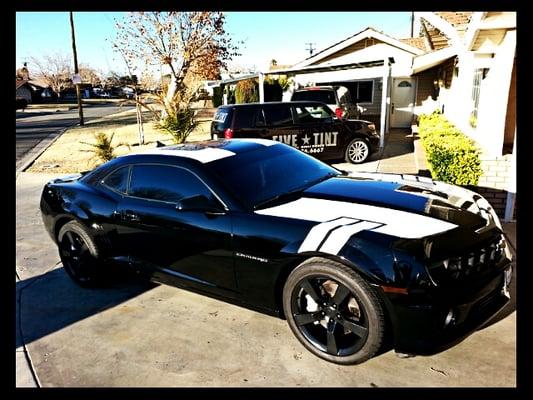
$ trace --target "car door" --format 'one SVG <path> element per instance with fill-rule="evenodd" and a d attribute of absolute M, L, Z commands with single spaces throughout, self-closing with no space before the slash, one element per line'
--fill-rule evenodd
<path fill-rule="evenodd" d="M 263 126 L 264 135 L 260 136 L 264 138 L 278 141 L 297 148 L 299 147 L 299 130 L 295 127 L 292 114 L 291 106 L 288 104 L 281 104 L 272 104 L 262 106 L 257 118 L 256 123 L 259 130 Z"/>
<path fill-rule="evenodd" d="M 136 164 L 132 166 L 127 195 L 119 202 L 116 210 L 117 230 L 123 246 L 127 249 L 132 264 L 151 275 L 156 280 L 161 280 L 229 295 L 236 289 L 233 266 L 231 215 L 224 211 L 224 206 L 207 186 L 195 173 L 183 167 L 159 164 Z M 212 204 L 219 208 L 220 212 L 207 212 L 200 210 L 177 209 L 181 200 L 202 194 Z"/>
<path fill-rule="evenodd" d="M 299 148 L 302 151 L 321 159 L 329 159 L 337 157 L 341 153 L 342 147 L 340 140 L 341 133 L 345 128 L 341 121 L 333 117 L 333 115 L 326 105 L 316 104 L 304 104 L 294 106 L 294 112 L 296 124 L 301 140 Z"/>

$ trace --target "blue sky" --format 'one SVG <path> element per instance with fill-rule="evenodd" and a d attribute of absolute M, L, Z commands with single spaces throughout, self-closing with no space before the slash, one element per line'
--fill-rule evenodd
<path fill-rule="evenodd" d="M 293 64 L 309 56 L 306 43 L 311 42 L 318 51 L 348 37 L 369 26 L 373 27 L 395 37 L 408 37 L 410 33 L 410 12 L 227 12 L 226 17 L 226 29 L 236 41 L 245 41 L 240 48 L 241 56 L 234 60 L 232 64 L 248 67 L 266 68 L 271 59 L 276 59 L 279 64 Z M 72 53 L 68 12 L 18 12 L 16 16 L 16 67 L 20 66 L 32 56 L 40 57 L 44 54 L 62 53 L 70 56 Z M 126 70 L 121 58 L 113 52 L 110 43 L 115 34 L 113 19 L 122 17 L 126 13 L 100 12 L 75 12 L 74 17 L 78 55 L 78 62 L 89 65 L 105 74 L 111 71 L 125 74 Z"/>

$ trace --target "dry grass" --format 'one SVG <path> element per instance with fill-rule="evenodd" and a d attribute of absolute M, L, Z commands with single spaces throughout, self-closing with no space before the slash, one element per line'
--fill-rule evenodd
<path fill-rule="evenodd" d="M 94 133 L 103 132 L 107 134 L 114 132 L 112 144 L 125 143 L 131 145 L 117 147 L 115 151 L 116 156 L 139 151 L 145 148 L 155 147 L 156 140 L 169 145 L 173 143 L 170 135 L 155 129 L 154 123 L 150 121 L 148 113 L 143 116 L 144 124 L 144 130 L 145 146 L 138 146 L 138 133 L 135 114 L 131 110 L 88 123 L 83 127 L 76 127 L 68 129 L 63 135 L 38 158 L 28 170 L 29 172 L 74 173 L 90 170 L 103 162 L 95 158 L 90 146 L 81 142 L 95 143 Z M 209 139 L 210 120 L 201 120 L 199 125 L 188 138 L 187 142 L 197 141 Z"/>

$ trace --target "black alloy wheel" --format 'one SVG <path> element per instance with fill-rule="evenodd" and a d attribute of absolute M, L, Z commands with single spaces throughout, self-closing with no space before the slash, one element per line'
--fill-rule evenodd
<path fill-rule="evenodd" d="M 99 253 L 94 241 L 85 230 L 82 225 L 75 221 L 71 221 L 62 227 L 58 235 L 58 244 L 60 257 L 65 270 L 74 282 L 83 287 L 88 287 L 93 286 L 99 282 L 101 262 L 98 258 Z"/>
<path fill-rule="evenodd" d="M 371 358 L 378 350 L 382 341 L 385 325 L 382 307 L 376 295 L 367 283 L 354 271 L 341 264 L 326 259 L 312 259 L 295 269 L 288 278 L 284 291 L 284 303 L 285 315 L 293 332 L 306 348 L 321 358 L 340 364 L 356 364 Z"/>

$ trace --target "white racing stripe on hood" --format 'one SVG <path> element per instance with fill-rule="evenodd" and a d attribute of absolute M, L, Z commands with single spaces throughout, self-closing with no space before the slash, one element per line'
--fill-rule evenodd
<path fill-rule="evenodd" d="M 302 198 L 295 201 L 271 208 L 255 211 L 259 214 L 311 221 L 322 222 L 329 222 L 342 217 L 378 223 L 384 225 L 373 228 L 373 231 L 408 239 L 417 239 L 454 229 L 457 225 L 430 217 L 393 209 L 362 204 L 331 200 L 308 198 Z M 317 227 L 316 231 L 322 229 Z M 317 239 L 313 239 L 314 244 Z"/>
<path fill-rule="evenodd" d="M 380 224 L 378 223 L 363 221 L 350 225 L 346 225 L 332 231 L 331 233 L 325 242 L 320 248 L 319 251 L 331 254 L 338 254 L 342 248 L 350 238 L 353 235 L 361 231 L 366 230 L 371 230 L 380 226 Z"/>
<path fill-rule="evenodd" d="M 297 252 L 312 251 L 316 251 L 328 233 L 332 230 L 343 225 L 359 222 L 360 220 L 349 218 L 339 218 L 332 221 L 322 223 L 316 225 L 311 229 Z"/>

